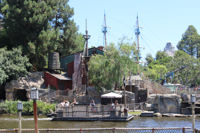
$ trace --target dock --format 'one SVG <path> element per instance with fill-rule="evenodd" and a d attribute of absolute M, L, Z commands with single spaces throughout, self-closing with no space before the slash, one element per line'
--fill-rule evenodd
<path fill-rule="evenodd" d="M 127 113 L 129 112 L 124 112 L 124 105 L 115 106 L 117 107 L 113 110 L 111 110 L 111 106 L 107 105 L 109 106 L 100 105 L 99 103 L 99 105 L 95 105 L 95 110 L 93 110 L 93 107 L 83 105 L 79 105 L 66 107 L 56 107 L 56 113 L 53 118 L 52 121 L 103 121 L 122 122 L 127 122 L 133 119 L 134 117 L 134 115 L 130 114 Z"/>
<path fill-rule="evenodd" d="M 135 117 L 132 115 L 128 115 L 130 116 L 122 117 L 109 117 L 111 116 L 105 117 L 100 117 L 96 116 L 90 117 L 86 118 L 88 117 L 55 117 L 51 120 L 54 121 L 105 121 L 120 122 L 127 122 L 133 119 Z"/>

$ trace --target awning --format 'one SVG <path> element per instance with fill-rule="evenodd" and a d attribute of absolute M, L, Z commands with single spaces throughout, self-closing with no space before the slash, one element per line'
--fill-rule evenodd
<path fill-rule="evenodd" d="M 100 96 L 102 97 L 100 98 L 122 98 L 122 95 L 111 92 L 112 93 L 108 93 Z"/>

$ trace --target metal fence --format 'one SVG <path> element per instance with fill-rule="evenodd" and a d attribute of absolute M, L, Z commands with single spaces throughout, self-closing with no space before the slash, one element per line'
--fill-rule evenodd
<path fill-rule="evenodd" d="M 74 129 L 38 129 L 39 133 L 191 133 L 193 132 L 190 127 L 185 127 L 181 128 L 92 128 Z M 18 129 L 0 129 L 0 133 L 18 133 Z M 22 129 L 22 133 L 35 133 L 35 130 L 33 129 Z M 195 129 L 195 133 L 199 133 L 200 131 L 197 129 Z"/>
<path fill-rule="evenodd" d="M 95 107 L 87 105 L 83 105 L 67 106 L 63 106 L 57 105 L 55 111 L 57 113 L 57 117 L 101 117 L 110 117 L 108 116 L 114 117 L 119 116 L 119 117 L 123 116 L 124 109 L 124 105 L 113 106 L 109 105 L 105 105 L 105 106 L 100 104 L 96 104 Z M 125 106 L 128 107 L 128 106 L 129 105 Z"/>

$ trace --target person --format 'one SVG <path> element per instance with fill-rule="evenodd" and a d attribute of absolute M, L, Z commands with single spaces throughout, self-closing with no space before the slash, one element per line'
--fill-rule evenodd
<path fill-rule="evenodd" d="M 91 100 L 90 107 L 91 105 L 91 111 L 94 116 L 94 114 L 95 110 L 96 112 L 95 104 L 94 100 Z"/>
<path fill-rule="evenodd" d="M 60 103 L 61 106 L 65 106 L 65 100 L 62 100 L 64 101 Z"/>
<path fill-rule="evenodd" d="M 118 104 L 118 101 L 116 99 L 115 101 L 115 106 L 119 105 Z"/>
<path fill-rule="evenodd" d="M 78 104 L 78 103 L 74 97 L 74 100 L 71 104 L 71 105 Z"/>
<path fill-rule="evenodd" d="M 115 105 L 112 101 L 110 110 L 114 110 L 115 109 Z"/>
<path fill-rule="evenodd" d="M 65 102 L 65 106 L 69 106 L 69 104 L 70 104 L 68 100 L 66 101 Z"/>

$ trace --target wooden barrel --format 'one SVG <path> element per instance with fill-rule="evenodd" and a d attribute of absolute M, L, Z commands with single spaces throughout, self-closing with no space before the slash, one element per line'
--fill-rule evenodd
<path fill-rule="evenodd" d="M 48 64 L 48 68 L 51 69 L 59 69 L 60 67 L 59 57 L 59 53 L 57 52 L 53 52 L 49 54 Z"/>

